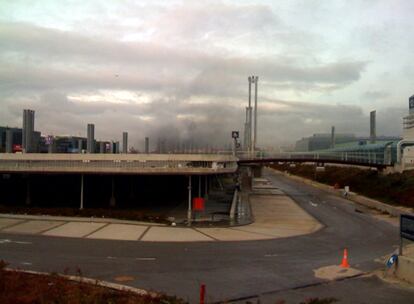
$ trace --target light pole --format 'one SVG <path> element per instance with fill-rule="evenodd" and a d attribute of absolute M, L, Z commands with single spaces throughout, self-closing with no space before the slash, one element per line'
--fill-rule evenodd
<path fill-rule="evenodd" d="M 257 141 L 257 100 L 258 82 L 258 76 L 253 76 L 253 80 L 255 85 L 255 96 L 254 113 L 254 134 L 253 151 L 257 150 L 256 149 Z"/>

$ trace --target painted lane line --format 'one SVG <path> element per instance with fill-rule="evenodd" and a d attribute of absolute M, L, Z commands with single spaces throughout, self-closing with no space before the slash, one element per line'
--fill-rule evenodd
<path fill-rule="evenodd" d="M 17 244 L 32 244 L 32 242 L 19 241 L 15 241 L 7 239 L 0 239 L 0 244 L 14 243 Z"/>
<path fill-rule="evenodd" d="M 147 261 L 153 261 L 157 259 L 153 257 L 140 257 L 142 258 L 137 258 L 134 260 Z"/>
<path fill-rule="evenodd" d="M 25 265 L 29 266 L 33 264 L 30 262 L 21 262 L 21 265 Z"/>

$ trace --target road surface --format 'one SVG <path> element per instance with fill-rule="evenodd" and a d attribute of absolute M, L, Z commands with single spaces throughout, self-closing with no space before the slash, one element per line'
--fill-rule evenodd
<path fill-rule="evenodd" d="M 386 284 L 375 278 L 360 277 L 339 282 L 326 284 L 326 280 L 315 277 L 314 270 L 331 265 L 338 265 L 341 261 L 343 249 L 348 247 L 349 261 L 352 267 L 364 272 L 370 272 L 384 266 L 375 260 L 393 251 L 398 245 L 398 227 L 365 213 L 356 212 L 353 204 L 341 198 L 333 196 L 322 191 L 275 174 L 266 170 L 266 176 L 278 187 L 293 198 L 299 205 L 326 226 L 317 232 L 303 236 L 270 240 L 235 242 L 154 243 L 67 238 L 40 236 L 26 236 L 0 233 L 0 258 L 5 260 L 15 267 L 32 270 L 62 272 L 68 267 L 73 274 L 78 267 L 85 276 L 116 282 L 117 277 L 131 277 L 131 281 L 123 283 L 136 287 L 164 292 L 184 298 L 196 304 L 200 282 L 206 284 L 208 302 L 240 299 L 240 302 L 255 300 L 263 293 L 263 302 L 275 303 L 275 299 L 295 299 L 308 297 L 313 294 L 322 295 L 322 290 L 329 291 L 344 303 L 351 298 L 353 303 L 388 303 L 392 301 L 400 303 L 410 303 L 414 295 L 413 290 L 400 288 Z M 369 301 L 373 296 L 380 297 L 375 302 Z"/>

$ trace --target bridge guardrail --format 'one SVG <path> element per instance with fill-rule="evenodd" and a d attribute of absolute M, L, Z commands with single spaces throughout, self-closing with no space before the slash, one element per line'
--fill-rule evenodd
<path fill-rule="evenodd" d="M 291 159 L 300 160 L 311 160 L 324 162 L 325 161 L 339 161 L 353 163 L 360 163 L 378 165 L 392 165 L 390 160 L 387 160 L 384 153 L 378 152 L 291 152 L 271 153 L 264 151 L 258 151 L 254 153 L 246 152 L 237 153 L 237 155 L 240 160 L 257 160 L 272 159 L 285 160 L 287 161 Z"/>

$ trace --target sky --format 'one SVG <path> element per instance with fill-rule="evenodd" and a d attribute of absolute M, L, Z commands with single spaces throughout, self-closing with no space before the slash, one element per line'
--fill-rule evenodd
<path fill-rule="evenodd" d="M 338 133 L 354 133 L 360 136 L 369 135 L 369 111 L 377 110 L 377 135 L 402 135 L 402 118 L 408 111 L 408 99 L 414 92 L 414 28 L 412 24 L 414 1 L 398 0 L 367 0 L 193 1 L 130 1 L 126 0 L 50 1 L 0 0 L 0 125 L 21 126 L 23 108 L 36 110 L 35 129 L 46 135 L 86 135 L 86 123 L 95 123 L 95 137 L 99 140 L 121 140 L 123 131 L 129 131 L 129 145 L 142 150 L 145 136 L 149 136 L 152 146 L 159 136 L 184 141 L 193 138 L 201 145 L 222 145 L 230 142 L 231 130 L 240 130 L 242 135 L 248 96 L 248 75 L 258 75 L 258 146 L 275 147 L 291 144 L 303 137 L 318 133 L 329 133 L 332 125 Z"/>

